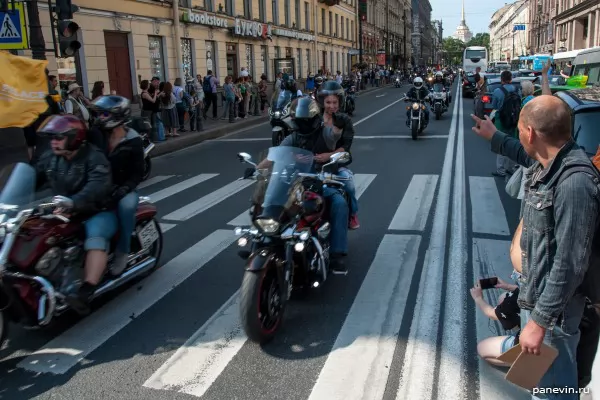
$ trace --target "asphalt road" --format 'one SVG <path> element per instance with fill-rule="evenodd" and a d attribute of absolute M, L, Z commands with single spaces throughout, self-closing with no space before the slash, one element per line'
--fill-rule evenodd
<path fill-rule="evenodd" d="M 234 155 L 242 150 L 257 157 L 270 146 L 270 129 L 264 125 L 154 159 L 154 175 L 140 191 L 156 199 L 166 236 L 161 269 L 142 282 L 97 305 L 95 312 L 83 319 L 70 315 L 63 316 L 49 330 L 29 331 L 11 325 L 10 340 L 0 352 L 0 399 L 218 399 L 346 400 L 357 399 L 519 399 L 527 396 L 504 381 L 503 371 L 489 367 L 476 357 L 476 344 L 480 339 L 505 333 L 475 309 L 468 290 L 477 277 L 496 276 L 509 280 L 511 270 L 508 254 L 511 234 L 517 225 L 518 203 L 505 195 L 503 182 L 491 176 L 496 163 L 488 144 L 471 133 L 472 100 L 461 100 L 454 90 L 453 108 L 438 121 L 433 120 L 418 141 L 412 141 L 405 123 L 405 103 L 397 101 L 405 89 L 384 88 L 358 97 L 352 167 L 360 197 L 360 229 L 350 233 L 349 275 L 333 277 L 307 297 L 289 304 L 285 324 L 276 339 L 263 347 L 247 342 L 238 324 L 237 296 L 243 272 L 243 262 L 238 258 L 232 228 L 246 209 L 252 189 L 247 182 L 235 182 L 245 168 Z M 499 292 L 490 290 L 485 294 L 488 301 L 495 302 Z"/>

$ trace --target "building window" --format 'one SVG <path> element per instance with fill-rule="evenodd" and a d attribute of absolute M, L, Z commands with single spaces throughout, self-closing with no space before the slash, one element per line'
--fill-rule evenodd
<path fill-rule="evenodd" d="M 272 0 L 272 12 L 273 24 L 275 25 L 279 25 L 278 5 L 278 0 Z"/>
<path fill-rule="evenodd" d="M 281 54 L 281 50 L 279 46 L 275 46 L 275 58 L 280 58 Z M 276 72 L 277 74 L 277 71 Z"/>
<path fill-rule="evenodd" d="M 247 70 L 250 76 L 255 76 L 254 73 L 254 60 L 253 49 L 253 45 L 249 44 L 245 44 L 245 61 Z"/>
<path fill-rule="evenodd" d="M 215 55 L 215 42 L 213 41 L 205 41 L 206 53 L 206 63 L 207 71 L 210 70 L 214 72 L 216 72 L 217 67 L 215 63 L 216 58 Z"/>
<path fill-rule="evenodd" d="M 308 2 L 304 2 L 304 19 L 305 24 L 304 25 L 306 30 L 310 30 L 310 6 Z"/>
<path fill-rule="evenodd" d="M 150 63 L 151 77 L 159 77 L 161 82 L 165 80 L 165 76 L 164 55 L 163 50 L 162 37 L 158 36 L 148 36 L 149 42 Z"/>
<path fill-rule="evenodd" d="M 306 63 L 309 73 L 312 72 L 311 54 L 310 49 L 307 49 L 305 50 L 307 63 Z"/>
<path fill-rule="evenodd" d="M 349 30 L 350 24 L 349 18 L 346 18 L 346 34 L 345 38 L 348 39 L 350 39 L 350 34 Z"/>
<path fill-rule="evenodd" d="M 297 48 L 297 58 L 298 66 L 297 75 L 295 78 L 297 79 L 303 76 L 303 71 L 302 54 L 302 50 L 299 48 Z"/>
<path fill-rule="evenodd" d="M 339 25 L 338 14 L 335 14 L 335 36 L 338 37 L 339 37 Z"/>
<path fill-rule="evenodd" d="M 253 1 L 251 0 L 244 0 L 243 5 L 244 3 L 244 14 L 245 18 L 250 19 L 252 19 L 252 15 Z"/>
<path fill-rule="evenodd" d="M 321 33 L 324 34 L 325 34 L 326 30 L 325 29 L 326 24 L 325 13 L 325 9 L 321 9 Z"/>
<path fill-rule="evenodd" d="M 261 72 L 268 76 L 269 69 L 268 68 L 268 46 L 262 45 L 264 46 L 261 46 L 261 64 L 263 71 Z M 258 82 L 258 79 L 254 80 Z"/>
<path fill-rule="evenodd" d="M 301 25 L 301 21 L 300 4 L 300 0 L 295 0 L 295 23 L 294 27 L 300 29 Z"/>
<path fill-rule="evenodd" d="M 351 27 L 350 31 L 351 35 L 351 40 L 354 41 L 355 39 L 355 34 L 354 21 L 351 21 Z"/>
<path fill-rule="evenodd" d="M 285 25 L 289 27 L 291 26 L 291 22 L 290 7 L 290 0 L 284 0 L 284 7 L 285 21 Z"/>
<path fill-rule="evenodd" d="M 192 45 L 192 39 L 182 38 L 181 40 L 182 58 L 182 62 L 183 72 L 186 80 L 194 77 L 194 71 Z"/>
<path fill-rule="evenodd" d="M 235 1 L 233 0 L 225 0 L 225 13 L 228 15 L 233 16 L 235 11 L 234 5 Z"/>
<path fill-rule="evenodd" d="M 333 34 L 333 14 L 330 10 L 329 12 L 329 35 L 332 36 Z"/>
<path fill-rule="evenodd" d="M 342 36 L 343 38 L 347 38 L 344 35 L 344 18 L 343 15 L 340 19 L 341 24 L 341 28 Z"/>
<path fill-rule="evenodd" d="M 259 0 L 259 17 L 260 21 L 265 22 L 267 22 L 266 9 L 266 0 Z"/>

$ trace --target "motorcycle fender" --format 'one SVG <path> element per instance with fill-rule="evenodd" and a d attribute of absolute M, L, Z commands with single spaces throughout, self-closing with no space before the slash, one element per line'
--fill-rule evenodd
<path fill-rule="evenodd" d="M 276 263 L 276 256 L 275 252 L 271 249 L 267 248 L 261 248 L 252 253 L 248 259 L 245 266 L 245 271 L 259 271 L 265 269 L 272 263 Z"/>
<path fill-rule="evenodd" d="M 147 158 L 151 151 L 155 148 L 155 144 L 151 143 L 144 149 L 144 157 Z"/>

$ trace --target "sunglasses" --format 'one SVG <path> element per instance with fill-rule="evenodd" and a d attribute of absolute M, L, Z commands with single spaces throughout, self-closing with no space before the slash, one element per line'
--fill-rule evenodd
<path fill-rule="evenodd" d="M 62 134 L 52 134 L 50 140 L 53 141 L 60 141 L 64 140 L 66 136 Z"/>

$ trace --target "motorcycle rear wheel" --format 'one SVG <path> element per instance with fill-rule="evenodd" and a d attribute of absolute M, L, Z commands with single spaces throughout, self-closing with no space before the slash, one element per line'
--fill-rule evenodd
<path fill-rule="evenodd" d="M 272 340 L 282 324 L 285 306 L 282 300 L 284 295 L 280 286 L 277 271 L 274 267 L 268 267 L 259 271 L 246 271 L 244 275 L 240 291 L 240 314 L 241 324 L 248 338 L 252 341 L 260 344 L 264 344 Z"/>

